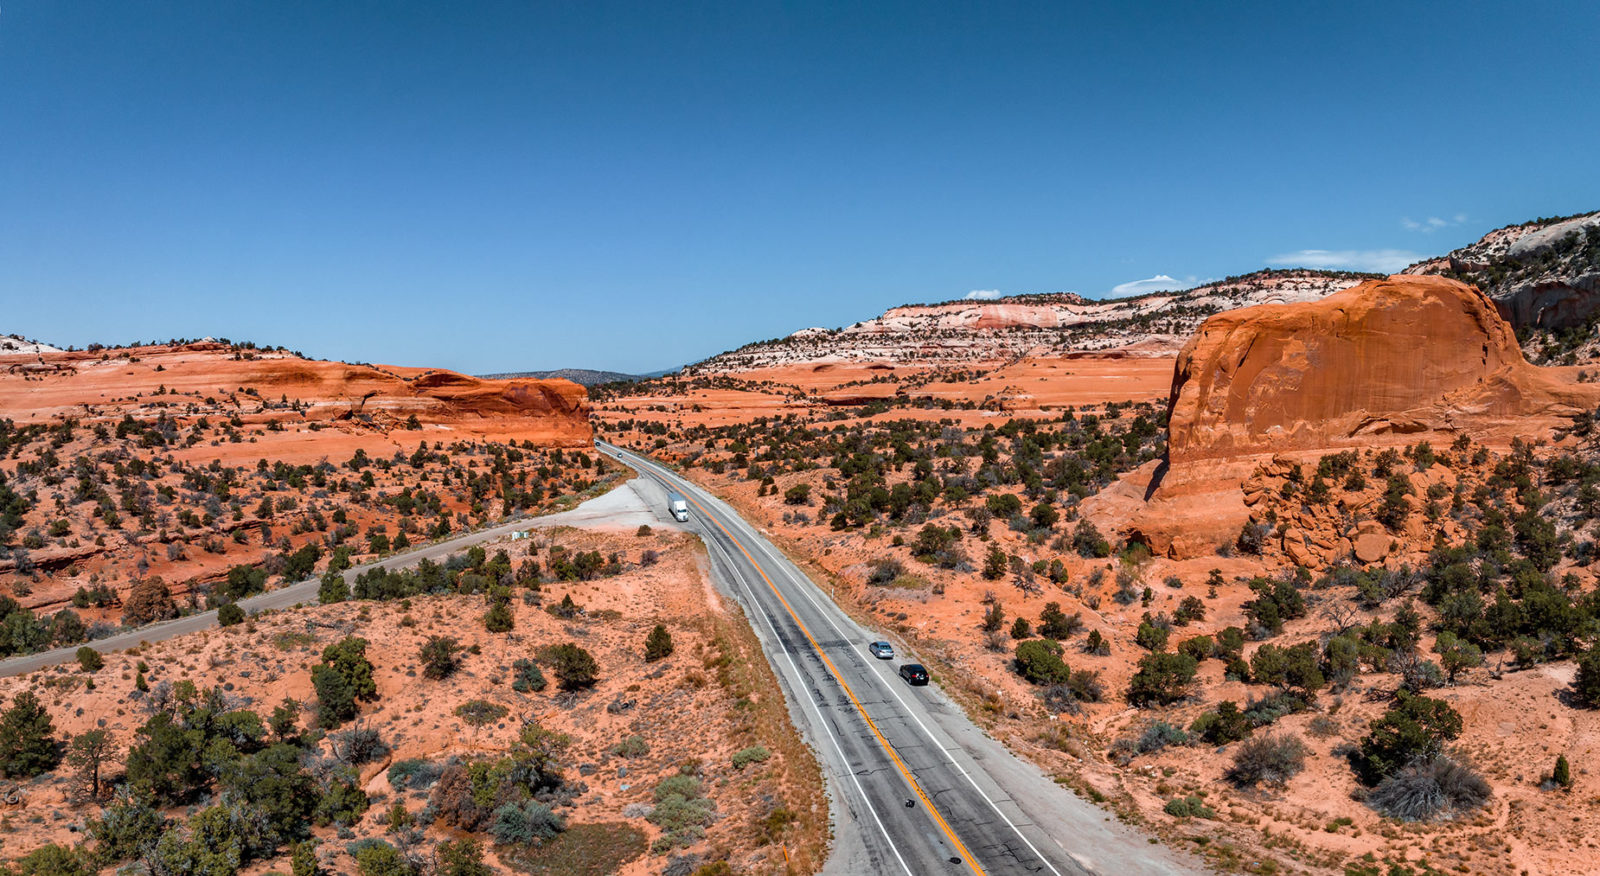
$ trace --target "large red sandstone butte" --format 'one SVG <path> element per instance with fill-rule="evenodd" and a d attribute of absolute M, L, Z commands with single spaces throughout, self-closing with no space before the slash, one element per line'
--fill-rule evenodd
<path fill-rule="evenodd" d="M 1245 308 L 1210 317 L 1184 347 L 1175 366 L 1169 403 L 1169 460 L 1140 468 L 1085 504 L 1085 512 L 1114 530 L 1143 539 L 1157 551 L 1175 557 L 1197 556 L 1233 539 L 1249 516 L 1241 484 L 1261 461 L 1280 454 L 1313 460 L 1323 451 L 1409 444 L 1425 439 L 1444 444 L 1463 432 L 1479 443 L 1504 447 L 1514 438 L 1548 438 L 1575 413 L 1600 403 L 1600 386 L 1577 383 L 1570 370 L 1537 368 L 1525 362 L 1511 327 L 1478 289 L 1440 277 L 1395 276 L 1367 282 L 1317 301 Z"/>
<path fill-rule="evenodd" d="M 1373 436 L 1465 431 L 1484 441 L 1485 432 L 1527 431 L 1526 417 L 1570 414 L 1593 395 L 1526 363 L 1512 329 L 1488 298 L 1476 289 L 1441 277 L 1396 277 L 1368 282 L 1313 302 L 1245 308 L 1210 317 L 1186 344 L 1176 362 L 1170 401 L 1170 449 L 1173 462 L 1264 452 L 1368 445 Z"/>

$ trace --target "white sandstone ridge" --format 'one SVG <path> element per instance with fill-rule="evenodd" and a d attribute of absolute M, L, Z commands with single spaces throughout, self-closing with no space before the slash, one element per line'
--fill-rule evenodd
<path fill-rule="evenodd" d="M 1020 295 L 984 301 L 965 300 L 896 307 L 875 318 L 839 329 L 805 328 L 785 337 L 753 343 L 686 368 L 685 374 L 715 374 L 814 362 L 870 362 L 897 365 L 960 365 L 1027 355 L 1061 355 L 1174 356 L 1199 323 L 1216 312 L 1265 303 L 1291 303 L 1318 299 L 1361 282 L 1367 275 L 1306 270 L 1264 270 L 1178 292 L 1166 292 L 1100 302 L 1071 293 Z"/>
<path fill-rule="evenodd" d="M 28 339 L 18 335 L 0 335 L 0 356 L 35 355 L 64 352 L 61 349 L 48 344 Z"/>
<path fill-rule="evenodd" d="M 1476 285 L 1493 299 L 1503 315 L 1533 343 L 1528 351 L 1537 362 L 1551 365 L 1549 345 L 1526 330 L 1562 331 L 1586 326 L 1600 315 L 1600 211 L 1574 216 L 1542 219 L 1494 230 L 1475 243 L 1406 268 L 1406 274 L 1440 274 Z M 1579 361 L 1592 361 L 1600 352 L 1600 347 L 1592 337 L 1576 349 L 1565 349 Z"/>

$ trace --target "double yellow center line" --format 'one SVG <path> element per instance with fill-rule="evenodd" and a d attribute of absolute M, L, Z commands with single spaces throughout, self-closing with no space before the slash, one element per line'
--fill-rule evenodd
<path fill-rule="evenodd" d="M 987 876 L 986 872 L 960 840 L 867 712 L 839 671 L 771 579 L 736 536 L 686 490 L 684 496 L 699 509 L 703 517 L 716 525 L 743 554 L 787 611 L 791 619 L 803 634 L 836 682 L 845 692 L 856 710 L 867 724 L 880 745 L 915 792 L 944 834 L 958 851 L 963 861 L 979 876 Z"/>

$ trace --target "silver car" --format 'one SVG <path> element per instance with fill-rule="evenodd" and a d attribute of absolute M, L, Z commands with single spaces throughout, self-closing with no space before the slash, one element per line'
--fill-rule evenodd
<path fill-rule="evenodd" d="M 892 659 L 894 656 L 894 651 L 892 645 L 885 641 L 877 641 L 869 644 L 868 648 L 870 653 L 874 656 L 880 659 Z"/>

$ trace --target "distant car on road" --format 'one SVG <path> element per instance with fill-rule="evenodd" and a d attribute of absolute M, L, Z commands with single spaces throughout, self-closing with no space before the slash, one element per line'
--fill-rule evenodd
<path fill-rule="evenodd" d="M 911 685 L 927 685 L 929 681 L 929 674 L 922 664 L 911 663 L 902 665 L 899 669 L 899 675 Z"/>
<path fill-rule="evenodd" d="M 869 644 L 868 648 L 870 653 L 874 656 L 880 659 L 892 659 L 894 656 L 894 650 L 890 643 L 883 641 L 877 641 Z"/>

